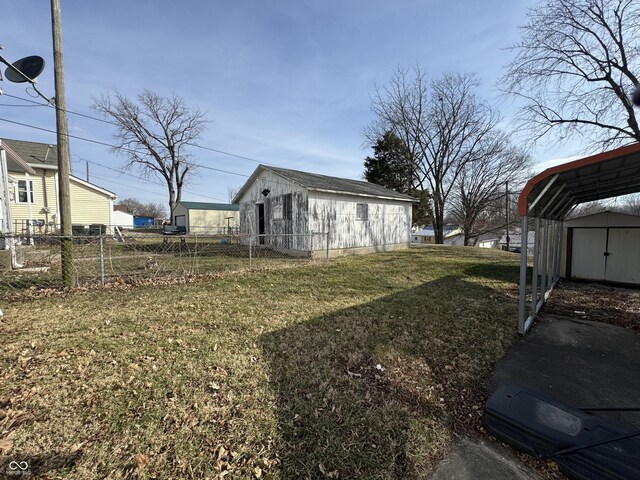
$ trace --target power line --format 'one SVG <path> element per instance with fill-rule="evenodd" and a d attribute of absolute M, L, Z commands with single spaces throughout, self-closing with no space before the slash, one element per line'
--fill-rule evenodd
<path fill-rule="evenodd" d="M 273 165 L 253 158 L 209 147 L 194 143 L 188 145 L 201 149 L 249 161 L 260 164 Z M 119 126 L 119 124 L 115 122 L 106 120 L 89 115 L 69 110 L 65 110 L 67 113 L 79 116 L 115 126 Z M 55 108 L 55 107 L 49 104 L 9 94 L 5 94 L 5 96 L 34 104 L 33 106 L 41 106 Z M 22 106 L 20 105 L 6 105 L 9 106 Z"/>
<path fill-rule="evenodd" d="M 62 110 L 67 113 L 79 116 L 115 126 L 119 125 L 115 122 L 114 122 L 74 111 L 68 110 Z M 9 94 L 4 94 L 4 96 L 20 100 L 34 104 L 33 106 L 41 106 L 50 108 L 55 109 L 55 106 L 48 103 L 44 103 L 22 97 L 17 96 Z M 14 106 L 19 106 L 17 105 L 11 105 Z"/>
<path fill-rule="evenodd" d="M 124 147 L 120 147 L 100 141 L 78 136 L 77 135 L 67 134 L 67 137 L 92 143 L 111 148 L 113 148 L 130 152 L 134 152 L 134 150 Z M 196 167 L 219 172 L 242 177 L 247 178 L 251 175 L 243 174 L 236 172 L 198 164 L 194 164 Z M 1 121 L 17 125 L 42 131 L 50 133 L 56 133 L 54 130 L 48 129 L 11 120 L 0 118 Z"/>
<path fill-rule="evenodd" d="M 229 156 L 254 162 L 259 164 L 270 165 L 274 166 L 274 165 L 249 157 L 239 155 L 208 147 L 203 146 L 198 144 L 189 144 L 198 148 Z"/>
<path fill-rule="evenodd" d="M 94 165 L 113 171 L 119 174 L 126 175 L 131 177 L 165 189 L 166 189 L 166 185 L 152 180 L 147 178 L 104 165 L 98 162 L 86 159 L 77 155 L 72 155 L 82 162 L 87 162 Z M 218 197 L 214 197 L 207 195 L 194 192 L 190 192 L 191 195 L 207 198 L 219 201 L 223 201 Z M 102 179 L 108 181 L 113 182 L 114 180 L 99 176 L 95 174 L 91 174 L 91 176 Z"/>

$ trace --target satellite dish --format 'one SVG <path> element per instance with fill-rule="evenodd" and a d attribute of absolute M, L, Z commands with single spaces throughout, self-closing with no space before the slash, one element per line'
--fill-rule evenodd
<path fill-rule="evenodd" d="M 43 58 L 39 56 L 28 56 L 17 61 L 12 64 L 13 67 L 21 72 L 31 80 L 35 80 L 35 78 L 43 72 L 45 63 Z M 9 67 L 5 71 L 5 76 L 9 81 L 17 83 L 23 83 L 29 81 L 13 69 L 14 68 Z"/>

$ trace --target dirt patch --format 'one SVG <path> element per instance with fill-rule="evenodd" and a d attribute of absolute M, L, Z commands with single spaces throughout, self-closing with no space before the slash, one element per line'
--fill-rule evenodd
<path fill-rule="evenodd" d="M 596 283 L 561 280 L 544 306 L 543 312 L 575 318 L 602 322 L 624 327 L 640 333 L 640 289 L 618 287 Z"/>

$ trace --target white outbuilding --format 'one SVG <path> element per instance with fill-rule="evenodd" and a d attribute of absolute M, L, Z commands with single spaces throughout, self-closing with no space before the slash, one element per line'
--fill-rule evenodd
<path fill-rule="evenodd" d="M 295 254 L 317 256 L 329 256 L 394 250 L 409 247 L 411 239 L 412 205 L 417 199 L 368 182 L 328 176 L 281 168 L 259 165 L 232 201 L 240 206 L 240 233 L 258 244 Z"/>
<path fill-rule="evenodd" d="M 564 221 L 565 233 L 564 237 L 562 269 L 567 278 L 573 278 L 632 284 L 640 284 L 640 216 L 607 211 Z"/>

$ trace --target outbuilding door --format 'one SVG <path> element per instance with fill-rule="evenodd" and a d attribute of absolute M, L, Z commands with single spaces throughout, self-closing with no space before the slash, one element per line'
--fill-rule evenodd
<path fill-rule="evenodd" d="M 617 282 L 640 284 L 640 228 L 574 228 L 572 238 L 571 265 L 571 276 L 576 278 Z"/>

